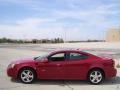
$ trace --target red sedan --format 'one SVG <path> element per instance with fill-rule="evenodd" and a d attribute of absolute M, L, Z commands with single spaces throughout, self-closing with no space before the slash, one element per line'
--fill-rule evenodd
<path fill-rule="evenodd" d="M 102 82 L 105 78 L 110 78 L 115 77 L 117 72 L 115 68 L 115 64 L 113 60 L 113 59 L 103 57 L 99 57 L 79 50 L 59 50 L 61 51 L 56 51 L 51 53 L 51 54 L 43 56 L 21 60 L 20 60 L 13 62 L 9 65 L 8 64 L 7 72 L 8 76 L 19 79 L 24 83 L 31 83 L 36 79 L 40 79 L 65 80 L 87 80 L 91 83 L 94 84 L 98 84 Z"/>

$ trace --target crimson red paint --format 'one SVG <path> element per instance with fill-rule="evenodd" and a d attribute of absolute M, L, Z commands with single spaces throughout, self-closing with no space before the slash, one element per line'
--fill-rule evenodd
<path fill-rule="evenodd" d="M 91 82 L 93 84 L 98 84 L 104 80 L 106 78 L 110 78 L 115 77 L 117 72 L 114 66 L 114 62 L 113 59 L 109 58 L 105 58 L 93 55 L 89 53 L 77 50 L 61 50 L 50 53 L 49 55 L 37 57 L 35 58 L 31 58 L 15 61 L 10 64 L 7 69 L 7 72 L 8 76 L 15 78 L 19 78 L 22 82 L 26 83 L 30 83 L 33 82 L 35 78 L 40 79 L 65 80 L 87 80 Z"/>

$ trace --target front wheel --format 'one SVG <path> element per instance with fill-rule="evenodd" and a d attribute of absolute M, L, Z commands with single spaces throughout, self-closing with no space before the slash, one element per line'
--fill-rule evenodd
<path fill-rule="evenodd" d="M 88 76 L 88 81 L 91 83 L 96 85 L 101 83 L 103 81 L 104 77 L 104 75 L 102 71 L 100 70 L 94 70 L 90 71 L 90 72 Z"/>
<path fill-rule="evenodd" d="M 20 71 L 19 76 L 20 80 L 24 83 L 28 84 L 33 82 L 35 79 L 35 74 L 33 70 L 31 69 L 24 69 Z"/>

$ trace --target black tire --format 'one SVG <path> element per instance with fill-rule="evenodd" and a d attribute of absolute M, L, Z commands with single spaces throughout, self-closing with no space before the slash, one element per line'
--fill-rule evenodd
<path fill-rule="evenodd" d="M 23 68 L 25 69 L 21 69 L 19 73 L 19 76 L 18 76 L 21 82 L 27 84 L 33 83 L 34 82 L 36 78 L 36 74 L 34 70 L 30 68 Z M 28 75 L 28 73 L 29 73 L 29 74 Z M 26 74 L 26 75 L 25 76 L 25 74 Z"/>
<path fill-rule="evenodd" d="M 97 69 L 93 69 L 95 70 L 91 70 L 88 74 L 88 81 L 92 84 L 97 85 L 103 82 L 104 78 L 104 74 L 101 70 Z"/>

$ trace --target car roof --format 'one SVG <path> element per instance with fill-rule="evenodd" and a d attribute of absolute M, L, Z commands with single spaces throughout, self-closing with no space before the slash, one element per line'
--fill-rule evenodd
<path fill-rule="evenodd" d="M 63 49 L 61 50 L 56 50 L 52 52 L 82 52 L 82 50 L 78 49 Z"/>

